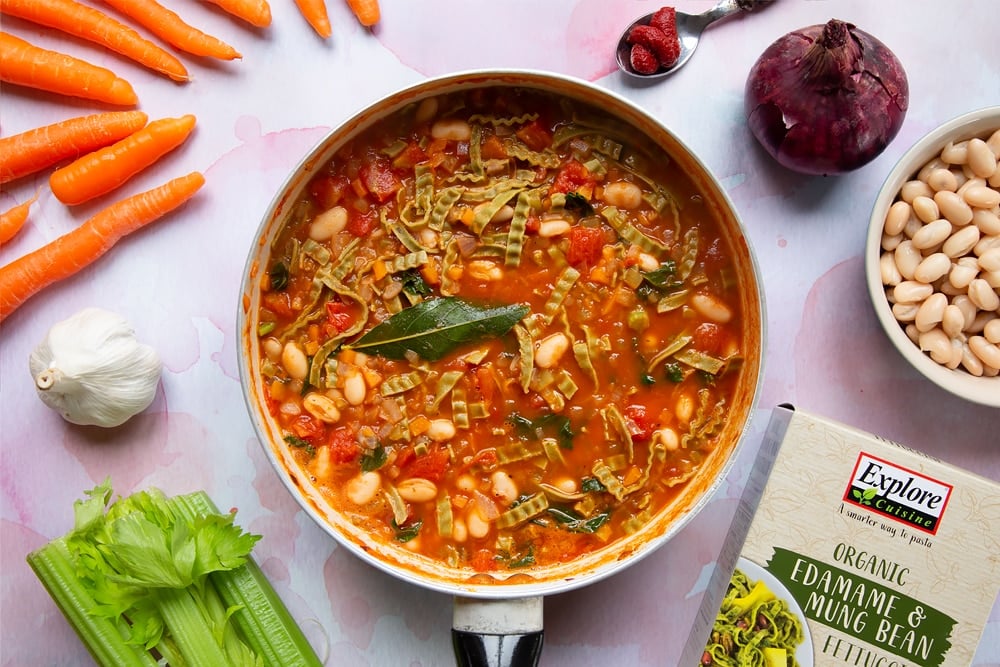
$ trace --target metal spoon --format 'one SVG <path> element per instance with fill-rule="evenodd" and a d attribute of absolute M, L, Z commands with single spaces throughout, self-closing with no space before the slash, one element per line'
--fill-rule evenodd
<path fill-rule="evenodd" d="M 651 13 L 639 18 L 627 27 L 620 38 L 616 51 L 616 58 L 619 69 L 629 76 L 644 80 L 653 80 L 665 77 L 678 69 L 687 62 L 697 47 L 701 33 L 712 23 L 741 11 L 750 11 L 774 0 L 721 0 L 714 7 L 700 14 L 688 14 L 676 11 L 676 27 L 680 44 L 680 54 L 674 63 L 668 67 L 662 68 L 651 74 L 643 74 L 635 71 L 630 64 L 630 53 L 632 45 L 628 43 L 628 35 L 635 25 L 648 24 L 653 14 Z"/>

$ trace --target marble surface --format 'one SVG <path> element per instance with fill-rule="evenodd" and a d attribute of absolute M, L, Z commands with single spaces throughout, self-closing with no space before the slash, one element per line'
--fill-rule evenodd
<path fill-rule="evenodd" d="M 206 489 L 220 507 L 237 507 L 240 525 L 263 536 L 255 554 L 274 585 L 331 665 L 400 665 L 411 667 L 453 664 L 450 643 L 451 599 L 386 576 L 347 553 L 303 514 L 272 471 L 247 418 L 236 368 L 236 298 L 249 243 L 273 194 L 302 155 L 338 122 L 381 96 L 430 76 L 481 67 L 514 67 L 552 71 L 579 77 L 632 99 L 670 127 L 720 179 L 741 214 L 760 266 L 767 301 L 767 362 L 757 411 L 733 473 L 700 515 L 660 550 L 610 579 L 546 599 L 544 666 L 675 665 L 773 405 L 786 402 L 895 440 L 995 480 L 1000 479 L 1000 412 L 960 400 L 934 387 L 905 364 L 880 329 L 866 297 L 862 253 L 870 207 L 885 175 L 911 143 L 941 122 L 976 108 L 1000 104 L 1000 13 L 995 0 L 786 0 L 709 28 L 694 58 L 679 73 L 654 85 L 636 86 L 614 70 L 614 44 L 621 28 L 661 3 L 632 0 L 515 0 L 499 3 L 457 0 L 382 0 L 382 22 L 371 32 L 358 25 L 342 0 L 328 0 L 334 36 L 323 42 L 312 33 L 292 2 L 272 2 L 273 25 L 251 30 L 206 3 L 170 0 L 165 3 L 197 26 L 237 46 L 244 58 L 229 64 L 182 56 L 195 78 L 181 86 L 92 45 L 4 16 L 3 30 L 111 68 L 132 82 L 150 118 L 195 113 L 199 126 L 186 145 L 125 186 L 119 194 L 133 194 L 195 169 L 205 172 L 207 186 L 177 214 L 124 241 L 98 263 L 33 298 L 0 328 L 0 615 L 0 665 L 86 665 L 91 660 L 24 561 L 25 554 L 71 527 L 73 501 L 110 474 L 119 494 L 156 485 L 170 494 Z M 753 61 L 777 36 L 834 18 L 851 21 L 895 50 L 908 74 L 912 100 L 901 133 L 878 159 L 848 175 L 824 178 L 798 176 L 776 165 L 753 140 L 745 124 L 742 89 Z M 122 313 L 164 360 L 162 380 L 152 407 L 118 429 L 72 427 L 38 401 L 27 368 L 27 356 L 52 324 L 89 305 Z M 0 193 L 2 210 L 40 193 L 26 228 L 0 251 L 3 264 L 68 231 L 109 200 L 68 209 L 50 195 L 45 174 L 12 183 Z M 0 131 L 4 136 L 103 107 L 4 85 L 0 102 Z M 1000 666 L 1000 608 L 995 608 L 978 650 L 975 667 Z M 714 4 L 708 0 L 677 0 L 681 11 L 700 12 Z"/>

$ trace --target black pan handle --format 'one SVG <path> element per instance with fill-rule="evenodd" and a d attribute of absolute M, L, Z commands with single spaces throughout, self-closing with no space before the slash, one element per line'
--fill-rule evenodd
<path fill-rule="evenodd" d="M 514 599 L 486 600 L 455 598 L 452 641 L 457 667 L 535 667 L 538 663 L 543 645 L 542 610 L 542 597 Z"/>

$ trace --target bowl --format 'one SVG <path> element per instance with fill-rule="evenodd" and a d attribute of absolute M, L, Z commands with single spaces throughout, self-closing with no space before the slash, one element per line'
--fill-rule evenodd
<path fill-rule="evenodd" d="M 762 367 L 763 333 L 763 301 L 757 265 L 737 214 L 719 182 L 691 150 L 653 117 L 618 95 L 579 80 L 550 73 L 515 70 L 459 72 L 421 82 L 384 97 L 355 114 L 319 142 L 290 174 L 267 210 L 249 252 L 239 302 L 239 370 L 247 407 L 259 440 L 280 479 L 305 512 L 340 545 L 379 570 L 426 588 L 469 598 L 490 599 L 521 598 L 564 591 L 610 575 L 641 558 L 676 534 L 708 501 L 725 477 L 744 435 L 756 403 Z M 298 214 L 316 175 L 348 142 L 397 114 L 417 108 L 427 100 L 462 94 L 473 105 L 478 94 L 515 97 L 523 92 L 555 96 L 563 101 L 603 111 L 640 145 L 653 152 L 658 160 L 671 160 L 686 173 L 699 193 L 696 204 L 715 220 L 722 243 L 734 257 L 730 284 L 738 291 L 738 307 L 743 323 L 738 337 L 743 360 L 734 366 L 738 384 L 716 433 L 716 446 L 706 453 L 697 473 L 677 492 L 672 501 L 629 536 L 582 556 L 542 567 L 481 573 L 431 560 L 402 545 L 375 538 L 357 518 L 336 509 L 295 459 L 282 427 L 268 409 L 269 391 L 262 368 L 260 325 L 261 285 L 272 263 L 273 242 L 288 218 Z"/>
<path fill-rule="evenodd" d="M 1000 354 L 994 325 L 990 326 L 989 341 L 983 338 L 983 321 L 999 315 L 992 295 L 1000 294 L 1000 272 L 990 272 L 978 265 L 978 257 L 989 248 L 1000 247 L 1000 231 L 997 216 L 996 195 L 979 192 L 973 199 L 977 206 L 955 206 L 955 197 L 937 191 L 950 190 L 975 173 L 960 154 L 969 139 L 994 137 L 988 146 L 995 162 L 1000 147 L 1000 106 L 975 110 L 952 119 L 923 136 L 902 156 L 883 183 L 872 209 L 866 242 L 865 261 L 867 287 L 877 317 L 889 339 L 906 361 L 927 379 L 952 394 L 978 404 L 1000 407 L 1000 378 L 987 366 L 985 375 L 978 355 L 969 360 L 972 345 L 992 359 Z M 950 306 L 962 302 L 968 304 L 970 288 L 977 291 L 973 311 L 980 319 L 969 329 Z M 958 264 L 967 264 L 976 277 L 975 288 L 968 282 L 969 270 L 952 274 Z M 993 192 L 1000 190 L 1000 175 L 994 175 L 985 185 Z M 933 168 L 944 168 L 958 176 L 953 184 L 943 171 L 931 176 Z M 892 206 L 898 207 L 893 221 L 886 223 Z M 969 215 L 978 208 L 986 209 L 970 222 Z M 900 200 L 917 204 L 907 209 Z M 961 288 L 951 283 L 953 274 Z M 917 229 L 925 230 L 914 240 Z"/>

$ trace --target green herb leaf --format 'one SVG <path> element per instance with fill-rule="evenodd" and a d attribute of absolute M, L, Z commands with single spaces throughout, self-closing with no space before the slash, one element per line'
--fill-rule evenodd
<path fill-rule="evenodd" d="M 586 197 L 577 192 L 568 192 L 566 196 L 564 205 L 567 210 L 578 211 L 583 218 L 594 214 L 594 209 Z"/>
<path fill-rule="evenodd" d="M 269 273 L 269 280 L 271 289 L 276 290 L 282 290 L 287 286 L 289 278 L 289 270 L 286 264 L 280 261 L 271 266 Z"/>
<path fill-rule="evenodd" d="M 676 271 L 676 264 L 673 260 L 669 260 L 662 263 L 660 267 L 652 271 L 642 272 L 643 279 L 661 291 L 668 291 L 674 289 L 684 284 L 675 277 Z"/>
<path fill-rule="evenodd" d="M 597 477 L 589 477 L 583 479 L 581 483 L 581 490 L 584 492 L 602 492 L 607 490 Z"/>
<path fill-rule="evenodd" d="M 508 569 L 514 569 L 521 568 L 533 565 L 535 561 L 533 553 L 533 549 L 529 547 L 527 552 L 519 558 L 512 560 L 508 563 Z"/>
<path fill-rule="evenodd" d="M 422 521 L 418 520 L 411 524 L 400 526 L 393 519 L 391 523 L 395 531 L 395 539 L 400 542 L 404 543 L 416 538 L 419 534 L 420 529 L 422 525 Z"/>
<path fill-rule="evenodd" d="M 610 511 L 602 512 L 588 518 L 584 518 L 574 510 L 567 508 L 555 506 L 550 506 L 547 510 L 559 523 L 561 527 L 572 532 L 592 534 L 601 528 L 608 520 L 610 516 Z"/>
<path fill-rule="evenodd" d="M 530 311 L 527 305 L 510 305 L 494 307 L 484 307 L 453 297 L 444 297 L 425 300 L 399 312 L 375 327 L 353 344 L 345 347 L 398 360 L 405 359 L 407 352 L 412 351 L 425 360 L 437 361 L 459 346 L 475 343 L 504 335 Z"/>
<path fill-rule="evenodd" d="M 402 282 L 402 288 L 405 293 L 422 296 L 427 296 L 431 294 L 431 290 L 417 270 L 410 269 L 399 275 Z"/>
<path fill-rule="evenodd" d="M 289 434 L 284 437 L 285 442 L 291 446 L 304 449 L 310 457 L 315 455 L 315 447 L 310 443 L 294 435 Z"/>
<path fill-rule="evenodd" d="M 380 444 L 372 450 L 361 457 L 360 465 L 364 472 L 368 472 L 376 470 L 382 466 L 387 461 L 387 454 L 384 447 Z"/>
<path fill-rule="evenodd" d="M 684 373 L 679 363 L 674 362 L 663 365 L 667 379 L 676 384 L 684 380 Z"/>
<path fill-rule="evenodd" d="M 543 415 L 532 420 L 518 413 L 512 413 L 507 420 L 514 425 L 521 436 L 537 440 L 544 436 L 556 437 L 562 449 L 572 449 L 573 441 L 575 434 L 570 420 L 567 416 L 552 413 Z"/>

